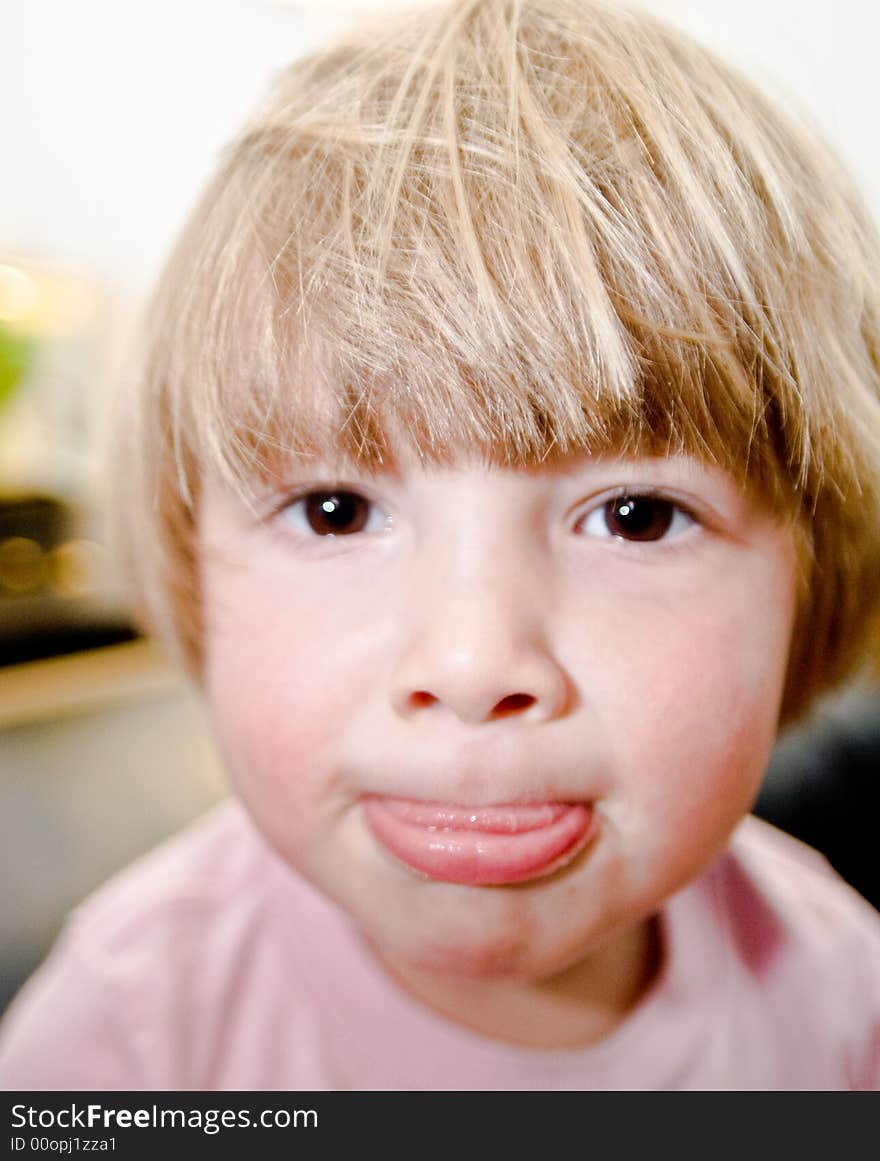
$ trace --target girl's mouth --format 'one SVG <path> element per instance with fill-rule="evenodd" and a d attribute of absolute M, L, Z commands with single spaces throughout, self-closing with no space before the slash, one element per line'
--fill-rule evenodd
<path fill-rule="evenodd" d="M 399 861 L 430 879 L 476 886 L 514 884 L 544 876 L 560 868 L 585 846 L 597 830 L 596 815 L 592 807 L 581 803 L 504 804 L 479 807 L 371 795 L 363 800 L 366 820 L 375 839 Z"/>

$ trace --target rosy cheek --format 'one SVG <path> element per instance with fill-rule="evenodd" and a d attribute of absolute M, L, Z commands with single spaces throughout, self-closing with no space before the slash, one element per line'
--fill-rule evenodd
<path fill-rule="evenodd" d="M 234 629 L 214 633 L 207 655 L 205 687 L 225 763 L 235 789 L 261 816 L 283 811 L 290 821 L 299 814 L 293 805 L 311 797 L 322 767 L 322 748 L 333 732 L 327 724 L 335 712 L 328 699 L 317 705 L 313 690 L 320 686 L 305 651 L 290 644 L 286 634 L 268 632 L 266 626 L 245 615 L 238 618 Z"/>
<path fill-rule="evenodd" d="M 646 757 L 662 767 L 663 784 L 650 790 L 650 798 L 676 817 L 699 813 L 707 829 L 724 825 L 749 809 L 756 793 L 775 737 L 782 678 L 780 666 L 743 634 L 743 629 L 721 623 L 713 625 L 701 624 L 698 630 L 688 634 L 690 648 L 671 646 L 662 671 L 669 675 L 658 694 L 655 713 L 646 730 Z"/>

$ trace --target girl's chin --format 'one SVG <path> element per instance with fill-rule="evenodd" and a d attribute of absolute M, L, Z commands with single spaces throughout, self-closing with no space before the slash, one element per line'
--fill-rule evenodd
<path fill-rule="evenodd" d="M 433 931 L 423 943 L 413 939 L 411 931 L 405 940 L 394 941 L 367 939 L 377 959 L 391 974 L 400 979 L 422 978 L 426 981 L 505 983 L 526 985 L 543 983 L 568 970 L 582 960 L 581 954 L 565 956 L 560 950 L 545 955 L 519 933 L 502 934 L 490 939 L 486 932 L 466 937 L 460 932 L 452 933 L 445 940 L 437 931 Z"/>

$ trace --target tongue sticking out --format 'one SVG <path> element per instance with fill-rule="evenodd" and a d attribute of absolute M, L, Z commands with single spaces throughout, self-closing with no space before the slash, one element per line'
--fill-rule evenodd
<path fill-rule="evenodd" d="M 553 872 L 575 855 L 593 835 L 595 814 L 587 805 L 552 802 L 526 805 L 516 804 L 479 807 L 371 796 L 364 801 L 365 818 L 376 840 L 401 862 L 430 879 L 470 885 L 502 885 L 527 881 Z"/>

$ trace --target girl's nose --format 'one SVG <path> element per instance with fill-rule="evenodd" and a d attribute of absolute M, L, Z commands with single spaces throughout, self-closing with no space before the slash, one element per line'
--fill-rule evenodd
<path fill-rule="evenodd" d="M 470 725 L 515 717 L 534 722 L 549 721 L 565 712 L 571 686 L 564 670 L 545 638 L 538 604 L 516 580 L 497 578 L 495 584 L 488 578 L 435 576 L 427 591 L 422 590 L 417 601 L 408 601 L 409 611 L 404 616 L 404 641 L 392 681 L 391 696 L 394 711 L 405 718 L 445 712 Z"/>

